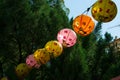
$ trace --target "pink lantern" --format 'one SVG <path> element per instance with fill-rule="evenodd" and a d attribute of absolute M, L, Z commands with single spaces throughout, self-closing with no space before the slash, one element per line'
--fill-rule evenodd
<path fill-rule="evenodd" d="M 26 59 L 26 64 L 30 67 L 32 67 L 39 68 L 41 64 L 38 64 L 36 60 L 34 58 L 33 54 L 29 55 Z"/>
<path fill-rule="evenodd" d="M 70 47 L 74 45 L 76 43 L 77 37 L 76 33 L 71 29 L 66 28 L 64 29 L 63 29 L 58 32 L 57 39 L 64 47 Z"/>

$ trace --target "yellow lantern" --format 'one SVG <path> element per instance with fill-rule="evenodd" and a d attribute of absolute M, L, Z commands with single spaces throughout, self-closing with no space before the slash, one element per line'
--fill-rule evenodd
<path fill-rule="evenodd" d="M 95 3 L 92 8 L 91 11 L 92 15 L 94 19 L 100 22 L 107 22 L 112 21 L 115 17 L 117 13 L 117 7 L 115 3 L 111 0 L 99 0 L 96 2 Z"/>
<path fill-rule="evenodd" d="M 8 80 L 8 78 L 6 77 L 4 77 L 0 79 L 1 80 Z"/>
<path fill-rule="evenodd" d="M 16 74 L 19 78 L 23 79 L 26 75 L 27 76 L 30 70 L 30 69 L 27 65 L 26 63 L 19 63 L 21 64 L 17 65 L 16 70 Z"/>
<path fill-rule="evenodd" d="M 43 48 L 44 49 L 39 49 L 34 52 L 34 56 L 35 60 L 39 63 L 37 64 L 45 64 L 50 60 L 50 56 L 48 52 L 45 52 L 47 51 Z"/>
<path fill-rule="evenodd" d="M 74 31 L 82 36 L 86 36 L 90 34 L 94 29 L 94 27 L 95 23 L 93 22 L 92 18 L 86 15 L 82 15 L 84 14 L 78 16 L 74 19 L 73 23 L 73 27 Z"/>
<path fill-rule="evenodd" d="M 51 41 L 50 41 L 46 43 L 45 48 L 47 52 L 52 53 L 53 57 L 58 57 L 60 54 L 61 56 L 61 54 L 63 50 L 62 44 L 59 42 L 55 40 Z"/>

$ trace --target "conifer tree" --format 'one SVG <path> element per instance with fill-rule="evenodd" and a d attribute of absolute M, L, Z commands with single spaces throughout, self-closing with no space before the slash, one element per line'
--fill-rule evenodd
<path fill-rule="evenodd" d="M 15 73 L 15 67 L 20 63 L 25 62 L 27 56 L 34 53 L 37 49 L 44 48 L 44 46 L 48 41 L 52 40 L 56 40 L 56 37 L 59 30 L 65 28 L 72 28 L 73 17 L 70 21 L 66 14 L 68 13 L 62 1 L 60 0 L 20 0 L 22 1 L 16 0 L 0 0 L 0 27 L 1 25 L 0 33 L 1 31 L 0 38 L 0 78 L 4 76 L 6 76 L 11 80 L 18 80 L 18 78 Z M 51 60 L 47 63 L 43 65 L 38 69 L 33 68 L 28 75 L 29 76 L 26 76 L 24 80 L 109 80 L 113 77 L 119 75 L 120 73 L 118 70 L 120 66 L 119 56 L 117 58 L 113 56 L 114 53 L 112 52 L 113 48 L 111 48 L 107 51 L 106 52 L 106 48 L 112 40 L 113 39 L 109 33 L 104 34 L 104 39 L 101 35 L 102 22 L 98 22 L 93 32 L 89 35 L 84 37 L 77 34 L 78 40 L 77 38 L 77 43 L 73 46 L 69 48 L 65 48 L 60 56 L 56 58 L 51 58 Z M 62 2 L 62 7 L 61 5 Z"/>
<path fill-rule="evenodd" d="M 33 54 L 33 53 L 36 49 L 43 48 L 47 41 L 54 40 L 56 39 L 56 36 L 59 30 L 65 27 L 68 27 L 69 25 L 68 17 L 67 17 L 65 13 L 62 9 L 59 4 L 54 7 L 51 7 L 46 0 L 24 0 L 20 1 L 10 0 L 1 0 L 0 7 L 0 18 L 1 22 L 0 25 L 2 28 L 1 27 L 0 42 L 0 63 L 1 67 L 0 72 L 2 78 L 2 76 L 6 76 L 9 78 L 13 80 L 18 80 L 15 78 L 17 78 L 15 74 L 15 67 L 20 63 L 25 62 L 26 58 L 29 54 Z M 38 77 L 37 74 L 37 73 L 34 72 L 37 70 L 33 70 L 30 74 L 35 73 L 31 79 L 32 80 Z M 42 73 L 46 73 L 43 71 L 45 70 L 41 68 Z M 30 80 L 29 76 L 28 76 L 28 79 Z"/>

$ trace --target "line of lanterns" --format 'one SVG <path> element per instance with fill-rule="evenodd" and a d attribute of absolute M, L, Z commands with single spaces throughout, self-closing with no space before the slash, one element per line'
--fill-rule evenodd
<path fill-rule="evenodd" d="M 53 40 L 49 41 L 45 44 L 44 48 L 38 49 L 32 54 L 28 55 L 26 59 L 26 63 L 22 63 L 17 66 L 16 69 L 16 73 L 19 78 L 22 79 L 26 76 L 28 75 L 29 71 L 33 68 L 38 68 L 42 65 L 48 63 L 46 62 L 50 61 L 51 58 L 55 58 L 59 57 L 62 53 L 63 52 L 63 48 L 71 47 L 75 45 L 77 39 L 77 35 L 76 34 L 72 29 L 66 28 L 61 30 L 60 30 L 57 35 L 57 40 Z"/>
<path fill-rule="evenodd" d="M 83 14 L 78 16 L 74 19 L 73 24 L 73 30 L 68 28 L 63 29 L 58 32 L 57 36 L 57 40 L 53 40 L 46 43 L 44 48 L 40 49 L 37 49 L 33 54 L 29 55 L 26 59 L 26 63 L 22 63 L 17 66 L 16 69 L 16 74 L 17 74 L 19 78 L 24 78 L 29 72 L 32 68 L 39 68 L 42 64 L 46 64 L 50 59 L 51 58 L 55 58 L 61 55 L 64 47 L 70 47 L 74 46 L 77 40 L 77 36 L 76 33 L 82 36 L 86 36 L 90 34 L 91 34 L 91 33 L 94 29 L 95 24 L 91 17 L 87 15 L 85 15 Z M 112 21 L 115 17 L 117 13 L 117 7 L 115 3 L 113 1 L 109 0 L 99 0 L 95 2 L 92 7 L 91 12 L 94 19 L 100 22 L 108 22 Z"/>

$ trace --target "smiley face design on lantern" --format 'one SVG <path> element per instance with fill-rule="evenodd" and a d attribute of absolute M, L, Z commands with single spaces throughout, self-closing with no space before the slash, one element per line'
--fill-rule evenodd
<path fill-rule="evenodd" d="M 45 48 L 48 53 L 49 53 L 55 58 L 61 55 L 61 54 L 63 50 L 62 44 L 59 42 L 55 40 L 51 41 L 50 41 L 46 43 Z"/>
<path fill-rule="evenodd" d="M 117 7 L 115 3 L 111 0 L 99 0 L 95 2 L 95 3 L 92 7 L 91 12 L 94 19 L 100 22 L 108 22 L 112 21 L 115 17 L 117 13 Z"/>
<path fill-rule="evenodd" d="M 86 36 L 90 34 L 94 29 L 95 24 L 92 19 L 92 18 L 86 15 L 83 14 L 78 16 L 73 20 L 73 27 L 74 31 L 82 36 Z"/>
<path fill-rule="evenodd" d="M 60 30 L 57 35 L 57 39 L 63 46 L 64 47 L 70 47 L 74 45 L 75 45 L 77 39 L 77 35 L 76 34 L 72 29 L 66 28 L 61 30 Z"/>
<path fill-rule="evenodd" d="M 29 67 L 33 68 L 31 67 L 39 68 L 41 64 L 38 64 L 36 60 L 35 59 L 33 54 L 29 55 L 26 59 L 26 63 Z"/>
<path fill-rule="evenodd" d="M 50 59 L 50 55 L 46 50 L 44 47 L 43 49 L 39 49 L 34 52 L 34 57 L 36 61 L 40 64 L 46 64 Z"/>

